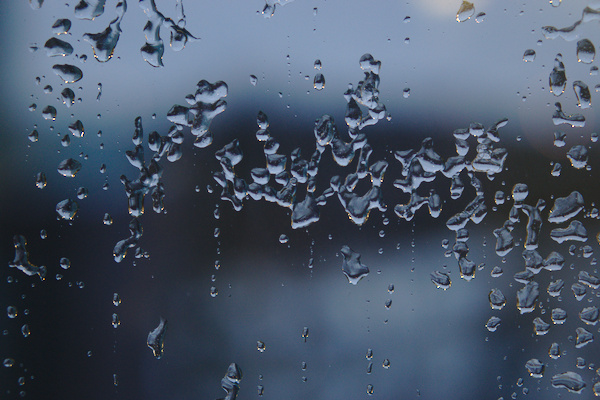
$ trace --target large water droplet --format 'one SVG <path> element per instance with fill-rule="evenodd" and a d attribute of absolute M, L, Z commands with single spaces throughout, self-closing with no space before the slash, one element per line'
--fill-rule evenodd
<path fill-rule="evenodd" d="M 70 199 L 66 199 L 59 202 L 56 206 L 56 211 L 60 218 L 67 220 L 72 220 L 77 212 L 78 210 L 78 204 L 74 200 Z"/>
<path fill-rule="evenodd" d="M 560 96 L 564 91 L 566 84 L 566 76 L 564 63 L 562 61 L 562 54 L 557 54 L 554 62 L 554 66 L 552 71 L 549 77 L 549 83 L 551 92 L 556 96 Z"/>
<path fill-rule="evenodd" d="M 535 50 L 531 49 L 526 49 L 523 55 L 523 61 L 528 62 L 532 62 L 535 60 L 536 54 Z"/>
<path fill-rule="evenodd" d="M 525 366 L 531 376 L 535 378 L 542 378 L 545 367 L 544 363 L 537 359 L 529 359 L 525 365 Z"/>
<path fill-rule="evenodd" d="M 573 82 L 573 88 L 577 97 L 578 105 L 581 109 L 586 109 L 591 107 L 591 96 L 589 88 L 584 82 L 578 80 Z"/>
<path fill-rule="evenodd" d="M 52 37 L 46 41 L 44 47 L 46 51 L 47 56 L 51 57 L 58 56 L 70 56 L 73 52 L 73 48 L 68 42 Z"/>
<path fill-rule="evenodd" d="M 314 88 L 317 90 L 322 90 L 325 86 L 325 79 L 322 73 L 317 73 L 314 78 Z"/>
<path fill-rule="evenodd" d="M 343 258 L 342 270 L 344 274 L 348 279 L 349 283 L 355 285 L 363 278 L 369 274 L 369 268 L 361 263 L 360 254 L 355 252 L 348 246 L 344 245 L 341 250 Z"/>
<path fill-rule="evenodd" d="M 586 385 L 582 377 L 578 374 L 574 372 L 567 372 L 555 375 L 552 377 L 551 382 L 552 386 L 556 388 L 564 388 L 571 392 L 576 393 L 580 393 L 584 389 Z"/>
<path fill-rule="evenodd" d="M 583 63 L 590 64 L 594 61 L 595 55 L 595 48 L 592 42 L 588 39 L 583 39 L 577 42 L 577 55 L 578 61 Z"/>
<path fill-rule="evenodd" d="M 52 28 L 52 30 L 54 34 L 59 35 L 68 33 L 71 27 L 71 21 L 68 19 L 64 19 L 60 18 L 62 19 L 58 19 L 53 23 Z"/>
<path fill-rule="evenodd" d="M 82 166 L 80 162 L 74 159 L 70 158 L 64 160 L 60 162 L 57 169 L 60 174 L 66 177 L 74 177 L 81 170 Z"/>
<path fill-rule="evenodd" d="M 59 76 L 65 83 L 73 83 L 78 81 L 82 79 L 83 75 L 82 71 L 77 67 L 72 65 L 66 64 L 57 64 L 52 67 L 55 74 Z"/>
<path fill-rule="evenodd" d="M 459 22 L 463 22 L 471 18 L 475 12 L 475 9 L 474 4 L 467 1 L 463 1 L 458 11 L 456 16 L 456 20 Z"/>

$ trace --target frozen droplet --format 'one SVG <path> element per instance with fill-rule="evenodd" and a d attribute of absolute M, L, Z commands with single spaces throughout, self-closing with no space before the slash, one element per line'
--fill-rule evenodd
<path fill-rule="evenodd" d="M 554 308 L 551 313 L 551 317 L 554 324 L 556 324 L 560 325 L 565 323 L 567 316 L 567 312 L 564 310 L 560 308 Z"/>
<path fill-rule="evenodd" d="M 537 302 L 539 295 L 539 286 L 536 281 L 529 282 L 522 288 L 517 291 L 517 307 L 521 314 L 528 313 L 533 311 Z"/>
<path fill-rule="evenodd" d="M 53 23 L 52 28 L 52 30 L 54 34 L 59 35 L 68 33 L 72 25 L 70 20 L 68 19 L 64 19 L 60 18 L 62 19 L 58 19 Z"/>
<path fill-rule="evenodd" d="M 551 325 L 543 321 L 540 317 L 536 317 L 533 321 L 534 329 L 534 331 L 536 335 L 544 335 L 548 333 L 550 326 Z"/>
<path fill-rule="evenodd" d="M 523 61 L 526 62 L 532 62 L 535 60 L 536 54 L 535 50 L 531 49 L 526 49 L 523 55 Z"/>
<path fill-rule="evenodd" d="M 78 204 L 74 200 L 68 199 L 59 202 L 56 206 L 56 211 L 60 218 L 67 220 L 72 220 L 77 212 L 78 210 Z"/>
<path fill-rule="evenodd" d="M 552 71 L 549 76 L 549 83 L 551 92 L 556 96 L 560 96 L 564 91 L 566 84 L 566 76 L 564 63 L 562 61 L 562 54 L 557 54 L 554 62 L 554 66 Z"/>
<path fill-rule="evenodd" d="M 159 323 L 159 324 L 156 328 L 149 332 L 147 339 L 147 343 L 148 347 L 152 350 L 153 354 L 156 359 L 160 359 L 162 357 L 164 350 L 164 340 L 167 327 L 167 321 L 161 317 Z"/>
<path fill-rule="evenodd" d="M 256 86 L 257 82 L 258 82 L 258 78 L 254 75 L 250 75 L 250 82 L 252 86 Z"/>
<path fill-rule="evenodd" d="M 560 348 L 558 343 L 552 343 L 548 351 L 549 357 L 553 359 L 557 359 L 560 357 L 561 353 Z"/>
<path fill-rule="evenodd" d="M 48 105 L 50 106 L 46 106 L 42 111 L 42 117 L 46 120 L 52 120 L 52 121 L 56 120 L 57 112 L 56 108 L 52 106 Z"/>
<path fill-rule="evenodd" d="M 581 348 L 592 342 L 593 342 L 594 338 L 592 333 L 583 328 L 580 327 L 576 329 L 576 340 L 575 347 L 577 348 Z"/>
<path fill-rule="evenodd" d="M 82 71 L 77 67 L 72 65 L 66 64 L 57 64 L 52 67 L 55 74 L 59 76 L 65 83 L 73 83 L 78 81 L 82 79 L 83 75 Z"/>
<path fill-rule="evenodd" d="M 490 317 L 486 323 L 486 329 L 491 332 L 495 332 L 499 326 L 501 322 L 501 320 L 499 317 L 493 316 L 491 317 Z"/>
<path fill-rule="evenodd" d="M 531 376 L 535 378 L 542 378 L 544 372 L 545 366 L 540 360 L 536 359 L 532 359 L 528 360 L 525 366 Z"/>
<path fill-rule="evenodd" d="M 588 325 L 595 325 L 598 323 L 599 317 L 599 309 L 595 306 L 590 306 L 592 307 L 587 307 L 583 309 L 582 310 L 579 314 L 581 321 Z"/>
<path fill-rule="evenodd" d="M 458 22 L 462 22 L 466 21 L 471 18 L 475 12 L 475 9 L 474 4 L 467 1 L 463 1 L 456 15 L 456 19 Z"/>
<path fill-rule="evenodd" d="M 590 64 L 594 61 L 595 55 L 595 48 L 592 42 L 588 39 L 582 39 L 577 42 L 577 55 L 578 61 L 583 63 Z"/>
<path fill-rule="evenodd" d="M 361 263 L 360 257 L 361 257 L 359 253 L 355 252 L 349 247 L 346 245 L 344 245 L 341 250 L 343 257 L 342 271 L 346 276 L 348 280 L 351 284 L 355 285 L 363 278 L 369 274 L 369 268 Z"/>
<path fill-rule="evenodd" d="M 257 350 L 262 353 L 263 352 L 266 350 L 266 346 L 265 343 L 259 340 L 257 342 Z"/>
<path fill-rule="evenodd" d="M 51 57 L 56 56 L 70 56 L 73 52 L 73 47 L 67 42 L 54 37 L 52 37 L 46 41 L 44 47 L 46 51 L 47 56 Z"/>
<path fill-rule="evenodd" d="M 578 275 L 578 282 L 587 286 L 593 289 L 597 289 L 600 288 L 600 278 L 587 272 L 588 271 L 580 271 Z"/>
<path fill-rule="evenodd" d="M 61 268 L 65 270 L 70 268 L 71 264 L 70 260 L 68 258 L 62 257 L 64 258 L 61 258 L 59 263 Z"/>
<path fill-rule="evenodd" d="M 573 82 L 573 88 L 575 92 L 578 104 L 577 104 L 581 109 L 586 109 L 591 107 L 591 96 L 589 88 L 584 82 L 578 80 Z"/>
<path fill-rule="evenodd" d="M 72 158 L 63 160 L 59 164 L 57 170 L 60 174 L 66 177 L 74 177 L 81 170 L 82 166 L 80 162 Z"/>
<path fill-rule="evenodd" d="M 115 329 L 119 327 L 120 325 L 120 321 L 119 317 L 117 313 L 113 313 L 112 316 L 112 325 Z"/>
<path fill-rule="evenodd" d="M 118 293 L 113 293 L 113 299 L 112 301 L 114 306 L 119 306 L 121 303 L 121 299 Z"/>
<path fill-rule="evenodd" d="M 587 231 L 581 222 L 574 220 L 569 225 L 567 228 L 558 228 L 551 230 L 550 237 L 558 243 L 562 243 L 566 241 L 577 241 L 584 242 L 588 240 Z"/>
<path fill-rule="evenodd" d="M 574 372 L 567 372 L 555 375 L 551 379 L 551 383 L 554 388 L 564 388 L 573 393 L 580 393 L 584 389 L 586 385 L 582 377 L 578 374 Z"/>
<path fill-rule="evenodd" d="M 320 90 L 324 89 L 325 85 L 325 79 L 322 73 L 316 73 L 314 79 L 314 87 L 316 90 Z"/>
<path fill-rule="evenodd" d="M 557 198 L 548 218 L 548 221 L 552 223 L 560 223 L 565 222 L 577 215 L 584 207 L 584 200 L 582 195 L 578 191 L 573 191 L 569 196 L 562 198 Z"/>
<path fill-rule="evenodd" d="M 446 273 L 438 271 L 435 271 L 430 274 L 431 281 L 435 284 L 438 289 L 440 288 L 444 290 L 448 289 L 451 285 L 451 281 L 449 276 Z"/>
<path fill-rule="evenodd" d="M 496 310 L 500 310 L 504 307 L 506 303 L 506 299 L 504 295 L 501 291 L 500 289 L 493 288 L 490 292 L 488 296 L 491 308 Z"/>
<path fill-rule="evenodd" d="M 587 148 L 583 145 L 575 145 L 568 151 L 567 156 L 571 163 L 574 168 L 578 169 L 582 169 L 587 165 L 588 159 L 588 152 Z"/>

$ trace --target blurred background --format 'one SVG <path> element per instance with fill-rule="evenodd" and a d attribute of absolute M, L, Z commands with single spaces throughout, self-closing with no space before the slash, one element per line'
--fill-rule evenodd
<path fill-rule="evenodd" d="M 594 111 L 599 83 L 598 62 L 578 62 L 577 41 L 587 38 L 599 46 L 598 21 L 592 12 L 566 39 L 546 39 L 542 26 L 568 27 L 579 21 L 586 6 L 599 11 L 600 3 L 583 1 L 514 3 L 475 1 L 472 10 L 459 1 L 432 0 L 415 2 L 315 0 L 274 3 L 270 0 L 203 2 L 184 1 L 185 27 L 193 36 L 180 52 L 169 47 L 168 20 L 159 32 L 165 46 L 162 67 L 153 67 L 141 57 L 148 17 L 137 1 L 128 0 L 113 58 L 100 63 L 84 34 L 103 32 L 117 16 L 118 1 L 106 0 L 103 13 L 92 19 L 79 19 L 74 9 L 93 9 L 99 1 L 2 2 L 2 53 L 0 161 L 0 256 L 6 263 L 0 270 L 0 306 L 8 312 L 0 318 L 0 386 L 3 398 L 105 398 L 186 399 L 225 397 L 220 381 L 233 361 L 243 370 L 239 398 L 506 398 L 550 399 L 577 396 L 550 384 L 554 375 L 573 370 L 587 383 L 582 395 L 591 398 L 598 375 L 598 341 L 576 349 L 576 329 L 581 326 L 598 337 L 598 326 L 584 324 L 577 314 L 585 307 L 598 307 L 600 292 L 590 286 L 581 302 L 570 291 L 582 270 L 598 277 L 595 255 L 588 251 L 597 252 L 598 222 L 592 211 L 598 199 L 598 113 Z M 297 147 L 308 160 L 315 149 L 314 121 L 326 113 L 334 118 L 340 138 L 348 142 L 345 91 L 365 78 L 358 60 L 367 52 L 381 62 L 379 97 L 389 116 L 362 130 L 373 150 L 369 163 L 384 159 L 389 164 L 381 187 L 387 211 L 372 210 L 365 225 L 353 224 L 335 194 L 319 207 L 320 219 L 306 228 L 291 229 L 289 208 L 247 198 L 239 212 L 223 199 L 213 174 L 222 169 L 214 153 L 236 138 L 245 157 L 235 168 L 236 174 L 251 183 L 251 168 L 264 167 L 263 143 L 256 141 L 258 112 L 268 115 L 270 135 L 281 144 L 278 153 L 289 155 Z M 509 124 L 499 129 L 499 146 L 509 152 L 503 170 L 491 179 L 478 172 L 488 212 L 481 224 L 467 223 L 469 258 L 478 265 L 473 281 L 462 279 L 452 250 L 456 234 L 445 226 L 448 219 L 465 208 L 477 193 L 463 170 L 464 193 L 457 199 L 450 198 L 450 180 L 438 172 L 435 181 L 423 183 L 416 192 L 425 197 L 434 188 L 443 200 L 441 216 L 433 218 L 424 205 L 409 222 L 394 214 L 395 204 L 408 204 L 410 196 L 392 185 L 404 176 L 394 151 L 418 150 L 427 136 L 443 160 L 456 155 L 453 132 L 476 122 L 488 127 L 505 117 Z M 135 258 L 135 248 L 118 264 L 112 256 L 115 243 L 130 236 L 127 197 L 120 176 L 138 180 L 139 172 L 127 160 L 136 116 L 142 119 L 147 164 L 152 154 L 147 145 L 150 131 L 166 136 L 172 124 L 166 117 L 173 104 L 184 105 L 200 80 L 228 84 L 227 109 L 211 121 L 212 145 L 199 149 L 186 126 L 181 159 L 174 163 L 162 158 L 165 213 L 156 214 L 147 195 L 139 245 L 150 257 Z M 514 230 L 515 248 L 503 258 L 496 254 L 494 230 L 502 227 L 514 202 L 495 205 L 494 196 L 500 189 L 508 198 L 515 183 L 528 184 L 527 205 L 545 199 L 538 252 L 544 257 L 555 250 L 566 258 L 562 271 L 542 271 L 533 278 L 540 286 L 538 308 L 524 315 L 516 308 L 516 293 L 523 285 L 512 278 L 526 267 L 522 255 L 528 217 L 521 210 Z M 546 222 L 555 199 L 576 190 L 583 194 L 585 209 L 576 217 L 587 228 L 588 242 L 569 241 L 559 244 L 548 236 L 552 228 L 569 226 Z M 8 266 L 14 259 L 13 235 L 25 235 L 30 263 L 48 268 L 45 281 Z M 346 167 L 336 164 L 327 148 L 319 166 L 316 194 L 322 194 L 333 176 L 355 172 L 358 156 Z M 355 286 L 341 272 L 345 244 L 358 253 L 370 272 Z M 161 317 L 168 320 L 163 356 L 157 360 L 145 343 L 149 332 L 158 326 Z M 558 98 L 549 90 L 549 77 L 560 52 L 566 73 L 566 89 Z M 52 71 L 55 64 L 72 64 L 82 71 L 83 79 L 67 84 Z M 556 100 L 566 115 L 583 114 L 586 126 L 553 125 Z M 57 217 L 56 204 L 67 197 L 76 200 L 80 207 L 72 222 Z M 53 36 L 73 46 L 71 55 L 50 57 L 43 45 Z M 566 153 L 579 144 L 588 150 L 587 169 L 572 168 Z M 157 11 L 179 23 L 180 2 L 174 0 L 155 0 Z M 591 91 L 591 108 L 580 107 L 572 84 L 579 79 Z M 83 165 L 74 178 L 56 173 L 59 162 L 72 157 Z M 487 297 L 492 288 L 501 289 L 508 301 L 502 310 L 492 310 Z M 524 363 L 535 358 L 546 364 L 543 378 L 530 377 Z M 453 284 L 448 290 L 437 289 L 429 275 L 435 271 L 447 273 Z M 552 327 L 546 335 L 535 335 L 532 320 L 539 316 Z M 548 296 L 547 285 L 560 278 L 566 283 L 560 297 Z M 51 27 L 60 18 L 71 20 L 70 32 L 57 36 Z M 558 307 L 568 311 L 565 325 L 552 324 L 551 310 Z M 74 91 L 74 105 L 66 108 L 60 94 L 66 87 Z M 82 138 L 72 135 L 68 127 L 79 119 L 86 129 Z M 547 356 L 551 343 L 558 343 L 563 353 L 557 360 Z M 492 315 L 503 321 L 494 333 L 484 327 Z M 323 73 L 326 87 L 318 91 L 313 84 L 316 73 Z M 36 173 L 46 174 L 47 187 L 36 188 Z M 44 119 L 43 110 L 48 106 L 56 108 L 56 119 Z M 371 187 L 368 176 L 355 189 L 362 195 Z M 566 133 L 565 146 L 555 146 L 556 131 Z M 470 136 L 468 159 L 474 158 L 477 139 Z M 522 57 L 527 49 L 535 50 L 535 58 L 527 63 Z M 555 163 L 563 165 L 559 176 L 550 175 Z M 490 275 L 496 265 L 505 271 L 499 278 Z M 63 256 L 71 261 L 68 270 L 59 265 Z M 76 199 L 81 187 L 87 189 L 87 198 Z M 264 353 L 257 350 L 257 340 L 265 343 Z M 35 143 L 28 137 L 36 130 L 39 136 Z M 114 223 L 102 222 L 107 212 Z M 121 322 L 113 328 L 113 313 Z"/>

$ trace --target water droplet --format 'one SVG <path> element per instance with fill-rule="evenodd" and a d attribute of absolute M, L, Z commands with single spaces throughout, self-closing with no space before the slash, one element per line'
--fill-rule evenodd
<path fill-rule="evenodd" d="M 374 386 L 372 384 L 368 384 L 367 387 L 366 392 L 368 395 L 372 395 L 374 391 Z"/>
<path fill-rule="evenodd" d="M 411 92 L 410 89 L 411 88 L 405 88 L 403 91 L 403 96 L 404 98 L 408 98 L 409 97 Z"/>
<path fill-rule="evenodd" d="M 580 327 L 576 329 L 576 340 L 575 347 L 577 348 L 581 348 L 592 342 L 593 342 L 594 338 L 592 333 L 583 328 Z"/>
<path fill-rule="evenodd" d="M 523 55 L 523 61 L 526 62 L 532 62 L 535 60 L 536 54 L 535 50 L 531 49 L 526 49 Z"/>
<path fill-rule="evenodd" d="M 70 158 L 64 160 L 59 163 L 57 170 L 60 174 L 66 177 L 74 177 L 81 170 L 82 166 L 80 162 L 74 159 Z"/>
<path fill-rule="evenodd" d="M 111 225 L 113 224 L 113 220 L 109 213 L 105 213 L 103 217 L 103 223 L 106 225 Z"/>
<path fill-rule="evenodd" d="M 147 343 L 148 347 L 152 350 L 153 354 L 156 359 L 160 359 L 162 357 L 164 350 L 164 340 L 167 327 L 167 321 L 161 317 L 159 323 L 159 324 L 156 328 L 149 332 L 147 339 Z"/>
<path fill-rule="evenodd" d="M 119 306 L 121 303 L 121 299 L 118 293 L 114 293 L 113 295 L 113 299 L 112 301 L 114 306 Z"/>
<path fill-rule="evenodd" d="M 539 286 L 537 282 L 531 281 L 533 282 L 528 282 L 525 286 L 517 291 L 517 307 L 521 314 L 528 313 L 533 311 L 537 302 L 539 295 Z"/>
<path fill-rule="evenodd" d="M 459 22 L 464 22 L 471 18 L 475 12 L 475 9 L 474 4 L 467 1 L 463 1 L 456 15 L 456 20 Z"/>
<path fill-rule="evenodd" d="M 567 372 L 555 375 L 551 379 L 551 383 L 554 388 L 564 388 L 573 393 L 580 393 L 584 389 L 586 385 L 582 377 L 578 374 L 574 372 Z"/>
<path fill-rule="evenodd" d="M 363 278 L 369 274 L 369 268 L 361 263 L 360 254 L 355 252 L 348 246 L 344 245 L 341 250 L 343 258 L 342 270 L 344 274 L 348 279 L 349 283 L 355 285 Z"/>
<path fill-rule="evenodd" d="M 302 333 L 301 335 L 304 340 L 305 343 L 307 339 L 309 334 L 309 329 L 308 327 L 304 327 L 302 331 Z"/>
<path fill-rule="evenodd" d="M 314 62 L 314 69 L 319 70 L 321 70 L 322 66 L 321 60 L 320 59 L 316 59 Z"/>
<path fill-rule="evenodd" d="M 451 281 L 449 276 L 446 273 L 438 271 L 435 271 L 430 274 L 431 281 L 436 285 L 438 289 L 440 288 L 444 290 L 448 289 L 451 285 Z"/>
<path fill-rule="evenodd" d="M 485 20 L 486 16 L 487 15 L 483 12 L 481 12 L 476 15 L 475 19 L 477 23 L 481 23 Z"/>
<path fill-rule="evenodd" d="M 9 318 L 13 319 L 17 317 L 18 313 L 16 307 L 12 306 L 8 306 L 7 309 L 7 314 L 8 318 Z"/>
<path fill-rule="evenodd" d="M 390 359 L 384 359 L 383 363 L 382 364 L 383 368 L 388 369 L 390 368 L 391 364 L 389 360 Z"/>
<path fill-rule="evenodd" d="M 545 367 L 544 363 L 537 359 L 529 359 L 525 365 L 525 366 L 531 376 L 535 378 L 542 378 L 543 376 L 544 371 Z"/>
<path fill-rule="evenodd" d="M 72 89 L 68 88 L 64 88 L 61 93 L 61 97 L 63 102 L 68 108 L 72 106 L 74 104 L 75 100 L 75 95 Z"/>
<path fill-rule="evenodd" d="M 586 64 L 590 64 L 594 61 L 595 55 L 595 48 L 592 42 L 588 39 L 582 39 L 577 42 L 577 55 L 578 61 Z"/>
<path fill-rule="evenodd" d="M 52 30 L 54 34 L 59 35 L 68 33 L 71 27 L 71 21 L 68 19 L 58 19 L 53 23 L 52 28 Z"/>
<path fill-rule="evenodd" d="M 314 79 L 314 87 L 316 90 L 320 90 L 324 89 L 325 85 L 325 79 L 322 73 L 316 73 Z"/>
<path fill-rule="evenodd" d="M 488 295 L 491 308 L 495 310 L 500 310 L 504 307 L 506 303 L 506 299 L 504 295 L 501 291 L 502 290 L 498 289 L 495 288 L 490 291 L 489 296 Z"/>
<path fill-rule="evenodd" d="M 486 323 L 486 329 L 491 332 L 495 332 L 499 326 L 501 322 L 501 320 L 499 317 L 493 316 L 491 317 L 490 317 Z"/>
<path fill-rule="evenodd" d="M 597 307 L 593 306 L 591 307 L 587 307 L 583 309 L 582 310 L 579 314 L 581 321 L 588 325 L 595 325 L 598 323 L 599 317 L 599 311 Z"/>
<path fill-rule="evenodd" d="M 73 136 L 81 138 L 82 137 L 83 137 L 85 133 L 83 124 L 79 119 L 68 126 L 69 131 L 71 132 Z"/>
<path fill-rule="evenodd" d="M 112 316 L 112 325 L 114 329 L 118 328 L 120 324 L 120 320 L 118 315 L 117 313 L 113 313 Z"/>
<path fill-rule="evenodd" d="M 78 210 L 78 204 L 74 200 L 66 199 L 59 202 L 56 206 L 56 211 L 60 218 L 67 220 L 72 220 L 77 212 Z"/>
<path fill-rule="evenodd" d="M 567 312 L 564 310 L 560 308 L 554 308 L 551 313 L 551 317 L 554 324 L 564 324 L 566 321 L 567 316 Z"/>
<path fill-rule="evenodd" d="M 535 335 L 543 335 L 547 334 L 550 327 L 550 324 L 549 324 L 544 321 L 539 317 L 536 317 L 533 321 Z"/>
<path fill-rule="evenodd" d="M 591 108 L 591 96 L 589 88 L 584 82 L 578 80 L 573 82 L 573 88 L 575 92 L 577 98 L 578 106 L 583 109 Z"/>
<path fill-rule="evenodd" d="M 127 3 L 124 1 L 117 3 L 117 18 L 111 21 L 107 28 L 103 31 L 98 33 L 84 33 L 83 38 L 92 45 L 94 56 L 99 62 L 106 62 L 112 58 L 113 54 L 121 33 L 120 24 L 127 8 Z"/>
<path fill-rule="evenodd" d="M 388 309 L 390 309 L 392 304 L 392 300 L 391 299 L 387 299 L 389 300 L 386 300 L 385 304 L 385 308 Z"/>
<path fill-rule="evenodd" d="M 258 78 L 254 75 L 250 75 L 250 82 L 252 86 L 256 86 L 258 81 Z"/>
<path fill-rule="evenodd" d="M 555 107 L 556 109 L 552 117 L 554 125 L 567 124 L 572 126 L 570 127 L 584 127 L 586 121 L 584 116 L 580 114 L 566 115 L 562 110 L 562 106 L 560 102 L 556 102 Z"/>
<path fill-rule="evenodd" d="M 266 350 L 266 346 L 265 343 L 259 340 L 258 342 L 257 340 L 257 350 L 262 353 L 263 352 Z"/>
<path fill-rule="evenodd" d="M 55 74 L 59 76 L 65 83 L 73 83 L 78 81 L 82 79 L 83 75 L 82 71 L 77 67 L 67 64 L 57 64 L 52 67 Z"/>
<path fill-rule="evenodd" d="M 556 96 L 560 96 L 564 91 L 566 84 L 566 76 L 564 63 L 562 61 L 562 54 L 557 54 L 554 62 L 554 66 L 552 71 L 549 77 L 549 83 L 551 92 Z"/>
<path fill-rule="evenodd" d="M 56 108 L 52 106 L 46 106 L 42 111 L 42 117 L 46 120 L 52 120 L 52 121 L 56 120 L 57 112 Z"/>
<path fill-rule="evenodd" d="M 30 330 L 29 326 L 27 324 L 23 324 L 21 328 L 21 332 L 24 337 L 29 337 L 31 333 Z"/>
<path fill-rule="evenodd" d="M 549 357 L 553 359 L 557 359 L 560 357 L 561 353 L 560 348 L 558 343 L 552 343 L 548 351 Z"/>
<path fill-rule="evenodd" d="M 68 258 L 62 257 L 64 258 L 61 258 L 59 263 L 61 268 L 66 270 L 70 268 L 71 264 L 70 260 Z"/>
<path fill-rule="evenodd" d="M 8 368 L 13 367 L 14 363 L 14 359 L 10 358 L 5 358 L 3 361 L 3 366 Z"/>
<path fill-rule="evenodd" d="M 58 56 L 70 56 L 73 52 L 73 48 L 68 42 L 52 37 L 46 41 L 44 47 L 46 51 L 47 56 L 51 57 Z"/>

